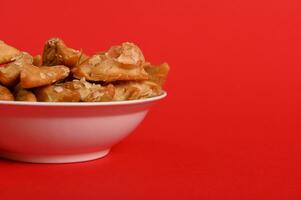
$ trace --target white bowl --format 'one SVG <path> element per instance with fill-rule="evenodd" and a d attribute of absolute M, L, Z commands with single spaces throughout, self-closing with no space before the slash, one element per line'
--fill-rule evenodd
<path fill-rule="evenodd" d="M 141 100 L 137 100 L 114 102 L 84 103 L 57 103 L 35 102 L 18 102 L 0 101 L 0 156 L 9 159 L 28 162 L 39 163 L 65 163 L 87 161 L 103 157 L 109 153 L 111 147 L 132 132 L 141 122 L 144 118 L 152 104 L 166 96 L 165 91 L 159 96 Z"/>

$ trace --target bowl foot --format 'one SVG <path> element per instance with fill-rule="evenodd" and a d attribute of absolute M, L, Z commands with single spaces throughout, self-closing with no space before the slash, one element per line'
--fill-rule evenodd
<path fill-rule="evenodd" d="M 97 151 L 97 152 L 78 154 L 57 155 L 29 155 L 25 154 L 13 153 L 2 151 L 0 153 L 0 157 L 12 160 L 24 162 L 35 163 L 68 163 L 81 162 L 93 160 L 101 158 L 105 156 L 109 153 L 110 149 L 106 149 L 106 150 Z"/>

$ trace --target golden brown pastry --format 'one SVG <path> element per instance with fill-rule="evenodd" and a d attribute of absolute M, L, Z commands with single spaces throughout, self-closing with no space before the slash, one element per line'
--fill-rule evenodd
<path fill-rule="evenodd" d="M 51 66 L 58 65 L 65 65 L 70 67 L 74 67 L 75 66 L 87 58 L 88 58 L 81 50 L 77 50 L 67 47 L 63 41 L 59 38 L 50 38 L 46 43 L 44 47 L 43 58 L 43 65 Z"/>
<path fill-rule="evenodd" d="M 14 60 L 14 61 L 7 64 L 3 67 L 0 67 L 0 83 L 6 86 L 10 87 L 14 86 L 18 83 L 20 78 L 20 74 L 21 70 L 24 65 L 30 64 L 34 61 L 33 60 L 32 56 L 25 52 L 23 52 L 17 56 L 13 58 Z"/>
<path fill-rule="evenodd" d="M 95 102 L 108 101 L 112 101 L 114 97 L 115 91 L 115 87 L 111 84 L 110 84 L 106 86 L 102 86 L 99 84 L 90 83 L 86 81 L 83 79 L 79 80 L 75 80 L 62 84 L 67 88 L 76 91 L 78 91 L 81 97 L 81 101 L 86 102 Z"/>
<path fill-rule="evenodd" d="M 94 81 L 101 81 L 110 82 L 120 80 L 147 80 L 148 76 L 143 67 L 145 60 L 141 51 L 134 43 L 125 42 L 118 46 L 114 46 L 105 53 L 96 54 L 71 70 L 75 78 L 79 78 L 79 79 L 83 77 L 87 80 Z"/>
<path fill-rule="evenodd" d="M 42 59 L 41 55 L 37 55 L 33 57 L 33 65 L 38 66 L 42 66 L 43 62 L 42 64 Z"/>
<path fill-rule="evenodd" d="M 32 88 L 49 85 L 58 81 L 64 79 L 69 75 L 70 71 L 68 67 L 62 65 L 47 67 L 45 66 L 37 67 L 29 64 L 22 67 L 20 78 L 20 83 L 22 88 Z"/>
<path fill-rule="evenodd" d="M 0 40 L 0 64 L 7 63 L 14 60 L 15 57 L 21 53 L 19 50 L 13 47 L 8 45 L 4 42 Z"/>
<path fill-rule="evenodd" d="M 130 100 L 148 98 L 160 95 L 161 93 L 161 87 L 157 84 L 153 82 L 149 81 L 129 81 L 121 83 L 115 85 L 115 91 L 114 100 L 117 101 Z"/>
<path fill-rule="evenodd" d="M 128 42 L 125 42 L 120 45 L 113 46 L 105 53 L 108 57 L 112 58 L 119 63 L 125 65 L 130 65 L 127 67 L 131 67 L 131 65 L 138 66 L 142 65 L 145 61 L 145 59 L 142 52 L 138 46 L 132 43 Z"/>
<path fill-rule="evenodd" d="M 28 90 L 23 89 L 20 85 L 17 85 L 15 88 L 14 92 L 15 100 L 18 101 L 26 101 L 35 102 L 37 101 L 36 97 L 33 92 L 32 92 Z"/>
<path fill-rule="evenodd" d="M 88 82 L 83 79 L 79 80 L 75 80 L 68 82 L 64 83 L 63 86 L 69 89 L 76 91 L 78 91 L 81 97 L 81 101 L 86 102 L 97 102 L 112 101 L 114 97 L 115 91 L 115 87 L 111 84 L 110 84 L 106 86 L 102 86 L 99 84 L 93 84 Z"/>
<path fill-rule="evenodd" d="M 170 68 L 168 64 L 166 63 L 165 63 L 158 65 L 152 65 L 149 63 L 148 63 L 144 65 L 145 72 L 146 71 L 149 75 L 149 81 L 155 82 L 156 83 L 162 87 L 165 82 Z"/>
<path fill-rule="evenodd" d="M 10 91 L 5 87 L 1 85 L 0 86 L 0 100 L 13 101 L 14 101 L 14 97 Z"/>
<path fill-rule="evenodd" d="M 74 80 L 69 82 L 61 83 L 57 84 L 36 89 L 35 92 L 39 101 L 56 102 L 80 102 L 78 101 L 87 102 L 97 102 L 112 101 L 114 97 L 115 91 L 114 85 L 110 84 L 106 86 L 102 86 L 99 84 L 93 84 L 86 81 L 82 79 L 83 80 Z"/>
<path fill-rule="evenodd" d="M 64 41 L 58 38 L 51 38 L 45 43 L 43 55 L 37 55 L 33 57 L 26 52 L 22 52 L 0 41 L 0 99 L 23 101 L 69 102 L 93 102 L 116 101 L 130 100 L 147 98 L 157 96 L 161 94 L 163 85 L 169 72 L 169 67 L 167 63 L 159 65 L 153 65 L 146 61 L 139 47 L 132 43 L 127 42 L 114 46 L 107 50 L 89 57 L 80 50 L 73 49 L 65 45 Z M 13 96 L 8 88 L 14 88 Z"/>
<path fill-rule="evenodd" d="M 71 89 L 66 88 L 59 84 L 60 85 L 51 85 L 39 88 L 35 90 L 36 98 L 37 96 L 38 101 L 47 102 L 79 102 L 81 98 L 79 92 Z"/>

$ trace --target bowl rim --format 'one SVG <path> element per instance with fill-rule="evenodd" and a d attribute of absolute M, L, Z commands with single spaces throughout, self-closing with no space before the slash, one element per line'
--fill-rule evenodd
<path fill-rule="evenodd" d="M 5 105 L 32 106 L 75 106 L 79 107 L 86 106 L 109 106 L 120 105 L 124 105 L 141 104 L 148 103 L 160 100 L 166 97 L 167 96 L 167 92 L 162 90 L 162 93 L 158 96 L 143 99 L 133 100 L 120 101 L 100 102 L 37 102 L 17 101 L 4 101 L 0 100 L 0 107 L 1 105 Z"/>

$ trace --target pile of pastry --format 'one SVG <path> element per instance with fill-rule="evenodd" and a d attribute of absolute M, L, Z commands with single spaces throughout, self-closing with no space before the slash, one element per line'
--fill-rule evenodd
<path fill-rule="evenodd" d="M 0 100 L 55 102 L 90 102 L 121 101 L 148 98 L 160 95 L 169 70 L 168 64 L 164 63 L 160 65 L 153 65 L 146 61 L 139 47 L 134 44 L 129 42 L 125 42 L 120 45 L 113 46 L 108 50 L 91 56 L 87 55 L 81 50 L 77 50 L 69 47 L 59 38 L 51 38 L 46 43 L 44 47 L 43 55 L 33 56 L 25 52 L 19 50 L 1 41 L 0 42 Z"/>

